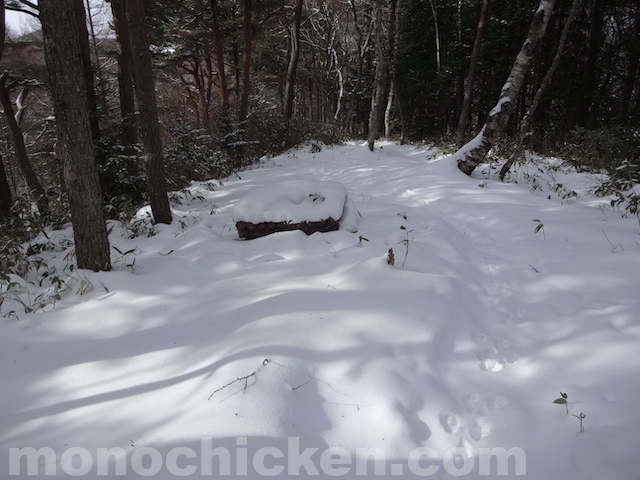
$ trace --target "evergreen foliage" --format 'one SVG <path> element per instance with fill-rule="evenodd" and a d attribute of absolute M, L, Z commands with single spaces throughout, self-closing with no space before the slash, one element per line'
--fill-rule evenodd
<path fill-rule="evenodd" d="M 227 109 L 223 107 L 211 1 L 145 0 L 168 185 L 170 189 L 180 189 L 193 180 L 228 176 L 264 157 L 304 142 L 337 143 L 347 137 L 367 138 L 376 65 L 376 38 L 373 21 L 378 0 L 329 1 L 305 0 L 301 12 L 299 64 L 295 83 L 292 121 L 287 124 L 283 116 L 283 100 L 296 1 L 254 0 L 251 6 L 251 79 L 248 118 L 240 123 L 244 42 L 243 20 L 245 4 L 243 0 L 216 0 L 228 97 Z M 636 0 L 583 0 L 556 72 L 532 120 L 525 148 L 563 157 L 579 168 L 607 172 L 608 182 L 600 192 L 619 192 L 623 205 L 632 205 L 627 187 L 637 179 L 637 126 L 640 122 L 640 6 Z M 391 63 L 394 88 L 388 124 L 391 137 L 448 145 L 455 134 L 481 4 L 480 0 L 399 0 L 394 51 Z M 110 218 L 125 217 L 149 200 L 139 140 L 123 134 L 123 125 L 134 125 L 139 118 L 119 116 L 117 65 L 118 43 L 113 36 L 91 41 L 99 110 L 100 138 L 96 148 L 105 203 Z M 8 70 L 11 99 L 17 109 L 18 96 L 27 84 L 33 91 L 22 105 L 21 123 L 29 160 L 51 199 L 64 198 L 60 160 L 40 41 L 36 36 L 10 37 L 1 60 L 1 71 Z M 524 39 L 538 0 L 492 0 L 478 61 L 466 138 L 475 137 L 494 104 Z M 552 61 L 573 1 L 558 0 L 540 50 L 533 62 L 500 143 L 512 144 L 522 119 Z M 2 143 L 0 150 L 13 198 L 21 202 L 27 191 L 10 144 Z"/>

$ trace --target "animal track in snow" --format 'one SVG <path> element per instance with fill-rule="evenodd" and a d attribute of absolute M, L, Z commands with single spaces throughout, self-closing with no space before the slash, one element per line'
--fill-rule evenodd
<path fill-rule="evenodd" d="M 477 393 L 473 393 L 464 398 L 463 403 L 467 411 L 482 416 L 498 414 L 508 403 L 504 397 L 498 396 L 486 398 Z"/>
<path fill-rule="evenodd" d="M 471 336 L 473 340 L 479 348 L 477 357 L 480 361 L 480 369 L 484 371 L 498 372 L 503 369 L 505 365 L 512 364 L 516 362 L 519 358 L 518 354 L 510 349 L 511 345 L 510 342 L 502 338 L 493 339 L 482 333 L 475 333 Z"/>
<path fill-rule="evenodd" d="M 446 432 L 451 434 L 456 435 L 460 427 L 458 418 L 456 415 L 449 413 L 441 413 L 439 417 L 440 422 L 443 428 Z"/>
<path fill-rule="evenodd" d="M 520 323 L 525 316 L 525 311 L 517 306 L 519 288 L 517 283 L 513 281 L 507 282 L 488 282 L 485 287 L 486 296 L 488 297 L 491 307 L 506 317 L 508 322 L 514 321 Z"/>
<path fill-rule="evenodd" d="M 475 393 L 466 396 L 463 400 L 463 404 L 467 412 L 465 421 L 460 416 L 450 413 L 441 413 L 439 417 L 440 423 L 444 430 L 448 433 L 457 438 L 479 441 L 489 435 L 491 431 L 491 424 L 485 416 L 498 414 L 508 403 L 504 397 L 498 396 L 486 398 L 479 394 Z"/>

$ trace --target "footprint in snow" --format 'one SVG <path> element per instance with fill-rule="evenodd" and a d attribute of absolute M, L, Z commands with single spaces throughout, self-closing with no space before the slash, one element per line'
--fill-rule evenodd
<path fill-rule="evenodd" d="M 490 397 L 486 398 L 479 394 L 474 393 L 467 396 L 463 399 L 463 404 L 468 412 L 482 416 L 493 415 L 499 414 L 508 403 L 504 397 L 498 396 Z"/>
<path fill-rule="evenodd" d="M 441 413 L 439 418 L 441 425 L 446 432 L 456 436 L 460 427 L 458 418 L 456 415 L 449 413 Z"/>
<path fill-rule="evenodd" d="M 491 429 L 491 424 L 482 418 L 478 418 L 468 429 L 469 436 L 475 441 L 479 441 L 483 438 L 489 436 Z"/>
<path fill-rule="evenodd" d="M 463 403 L 467 412 L 466 416 L 467 420 L 463 420 L 460 416 L 450 413 L 441 413 L 439 417 L 440 423 L 444 430 L 456 438 L 469 439 L 478 441 L 490 435 L 492 425 L 490 421 L 485 417 L 498 414 L 508 403 L 504 397 L 498 396 L 486 398 L 479 394 L 474 393 L 467 396 L 463 399 Z"/>
<path fill-rule="evenodd" d="M 504 366 L 515 363 L 519 358 L 518 354 L 510 349 L 511 345 L 506 339 L 500 338 L 493 339 L 482 333 L 474 333 L 472 336 L 473 341 L 480 347 L 476 357 L 480 360 L 480 369 L 484 371 L 498 372 L 504 368 Z"/>
<path fill-rule="evenodd" d="M 517 282 L 512 281 L 506 282 L 488 282 L 485 287 L 486 296 L 488 297 L 490 305 L 497 311 L 505 316 L 508 321 L 520 322 L 525 316 L 525 311 L 521 308 L 519 308 L 514 305 L 518 288 Z"/>

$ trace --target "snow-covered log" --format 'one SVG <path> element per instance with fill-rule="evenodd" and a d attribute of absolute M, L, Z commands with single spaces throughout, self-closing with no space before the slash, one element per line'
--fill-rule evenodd
<path fill-rule="evenodd" d="M 340 183 L 336 182 L 305 180 L 290 180 L 268 185 L 252 191 L 236 203 L 233 210 L 233 218 L 240 237 L 244 239 L 253 239 L 281 231 L 301 230 L 308 235 L 317 232 L 327 232 L 341 228 L 353 232 L 357 231 L 358 223 L 358 212 L 347 194 L 346 188 Z"/>

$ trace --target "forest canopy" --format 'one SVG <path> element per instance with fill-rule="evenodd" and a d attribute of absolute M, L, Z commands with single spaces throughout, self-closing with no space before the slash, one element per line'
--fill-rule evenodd
<path fill-rule="evenodd" d="M 99 194 L 108 218 L 126 218 L 150 200 L 156 221 L 171 222 L 166 190 L 179 190 L 194 179 L 225 178 L 261 158 L 307 141 L 333 144 L 345 138 L 368 138 L 371 149 L 378 138 L 433 143 L 450 152 L 478 134 L 492 110 L 527 36 L 540 0 L 354 0 L 344 1 L 296 0 L 66 0 L 76 36 L 86 99 L 79 108 L 87 110 L 88 130 L 100 183 Z M 491 153 L 500 152 L 506 156 L 517 147 L 559 156 L 581 168 L 608 172 L 632 180 L 638 177 L 635 161 L 640 143 L 640 5 L 637 0 L 546 0 L 551 7 L 547 25 L 526 69 L 516 100 L 510 104 L 510 114 Z M 45 61 L 48 44 L 53 46 L 60 34 L 46 10 L 47 1 L 4 0 L 2 13 L 19 11 L 29 18 L 34 31 L 19 36 L 5 27 L 1 62 L 0 96 L 3 100 L 5 141 L 0 144 L 0 210 L 6 218 L 37 212 L 33 225 L 20 227 L 24 233 L 39 230 L 39 223 L 60 224 L 69 219 L 69 187 L 64 178 L 73 168 L 65 164 L 66 146 L 61 136 L 60 112 L 55 112 L 56 96 L 73 97 L 53 80 L 67 80 L 74 68 Z"/>

